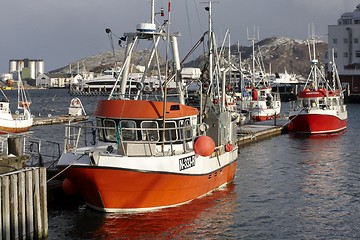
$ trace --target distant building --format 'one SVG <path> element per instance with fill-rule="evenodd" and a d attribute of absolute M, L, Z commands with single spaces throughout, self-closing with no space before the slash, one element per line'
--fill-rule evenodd
<path fill-rule="evenodd" d="M 337 22 L 337 25 L 328 25 L 328 50 L 325 61 L 327 63 L 332 60 L 332 49 L 334 49 L 334 56 L 341 81 L 344 87 L 349 87 L 350 91 L 350 100 L 360 100 L 360 3 L 353 12 L 349 12 L 343 13 Z"/>
<path fill-rule="evenodd" d="M 30 59 L 24 58 L 26 59 L 13 59 L 9 60 L 9 73 L 13 73 L 14 79 L 17 79 L 18 73 L 22 73 L 21 77 L 25 79 L 34 79 L 39 75 L 44 73 L 44 63 L 43 59 Z"/>
<path fill-rule="evenodd" d="M 43 74 L 39 75 L 36 79 L 36 87 L 49 88 L 64 88 L 69 86 L 71 79 L 72 79 L 70 74 L 52 74 L 46 73 L 48 74 Z"/>

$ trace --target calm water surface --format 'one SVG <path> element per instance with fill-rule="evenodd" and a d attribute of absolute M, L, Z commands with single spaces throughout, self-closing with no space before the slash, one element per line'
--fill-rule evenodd
<path fill-rule="evenodd" d="M 360 158 L 358 151 L 360 143 L 358 135 L 360 128 L 360 105 L 348 105 L 348 130 L 342 134 L 309 138 L 290 134 L 281 135 L 242 147 L 239 155 L 236 179 L 228 188 L 221 190 L 182 206 L 149 213 L 127 215 L 123 214 L 105 214 L 96 212 L 77 202 L 70 204 L 65 198 L 55 204 L 49 204 L 49 239 L 250 239 L 360 239 L 359 225 L 360 221 Z M 66 90 L 41 90 L 29 92 L 33 102 L 32 109 L 34 115 L 53 115 L 66 114 L 71 97 Z M 33 128 L 33 136 L 62 142 L 64 130 L 62 125 Z M 81 97 L 86 110 L 90 114 L 95 110 L 96 100 L 105 97 Z"/>

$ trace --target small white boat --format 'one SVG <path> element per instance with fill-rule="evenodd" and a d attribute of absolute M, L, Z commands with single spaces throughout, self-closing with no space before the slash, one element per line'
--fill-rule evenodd
<path fill-rule="evenodd" d="M 14 114 L 11 113 L 9 101 L 4 92 L 0 90 L 3 96 L 0 102 L 0 134 L 9 133 L 19 133 L 28 131 L 32 127 L 33 123 L 33 118 L 30 111 L 30 106 L 31 102 L 27 96 L 23 85 L 21 79 L 18 82 L 18 107 Z"/>

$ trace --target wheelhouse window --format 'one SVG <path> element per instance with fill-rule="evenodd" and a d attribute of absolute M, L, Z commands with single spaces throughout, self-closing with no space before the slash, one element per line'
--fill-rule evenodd
<path fill-rule="evenodd" d="M 191 138 L 192 136 L 192 130 L 191 126 L 190 119 L 185 119 L 187 120 L 180 120 L 179 123 L 180 130 L 179 128 L 180 138 L 182 140 L 186 140 Z"/>
<path fill-rule="evenodd" d="M 334 98 L 333 101 L 333 105 L 336 106 L 337 106 L 338 103 L 336 98 Z"/>
<path fill-rule="evenodd" d="M 264 91 L 260 91 L 260 98 L 263 99 L 265 98 L 266 94 L 266 92 Z"/>
<path fill-rule="evenodd" d="M 310 102 L 310 104 L 312 108 L 316 108 L 317 107 L 317 103 L 315 99 L 311 99 Z"/>
<path fill-rule="evenodd" d="M 325 99 L 319 99 L 319 106 L 321 109 L 325 109 L 326 108 L 326 104 Z"/>
<path fill-rule="evenodd" d="M 96 120 L 96 126 L 100 128 L 97 129 L 98 133 L 98 136 L 100 140 L 104 140 L 104 133 L 102 127 L 101 129 L 102 125 L 102 119 L 98 118 Z"/>
<path fill-rule="evenodd" d="M 135 121 L 127 120 L 124 120 L 120 121 L 120 128 L 122 140 L 127 141 L 133 141 L 137 140 L 136 122 Z"/>
<path fill-rule="evenodd" d="M 155 121 L 145 121 L 141 122 L 141 128 L 142 128 L 141 132 L 142 136 L 142 140 L 146 141 L 155 142 L 159 141 L 158 123 Z"/>
<path fill-rule="evenodd" d="M 302 103 L 304 108 L 308 108 L 309 106 L 309 100 L 308 99 L 304 99 Z"/>
<path fill-rule="evenodd" d="M 116 141 L 116 124 L 114 120 L 106 119 L 102 122 L 104 123 L 105 131 L 105 139 L 109 141 Z"/>
<path fill-rule="evenodd" d="M 170 122 L 165 122 L 165 141 L 176 141 L 178 139 L 178 135 L 176 129 L 177 131 L 176 127 L 176 123 L 172 121 L 171 122 L 169 121 Z"/>

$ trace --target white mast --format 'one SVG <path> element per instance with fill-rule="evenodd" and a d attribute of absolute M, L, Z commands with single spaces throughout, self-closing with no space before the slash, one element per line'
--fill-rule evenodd
<path fill-rule="evenodd" d="M 249 32 L 247 27 L 247 35 L 248 41 L 251 41 L 252 43 L 252 83 L 255 83 L 255 42 L 259 40 L 259 29 L 257 29 L 257 37 L 256 34 L 256 27 L 254 26 L 253 36 L 251 37 L 249 37 Z"/>
<path fill-rule="evenodd" d="M 212 96 L 213 88 L 213 45 L 212 41 L 213 37 L 212 26 L 212 3 L 210 0 L 208 3 L 208 7 L 207 9 L 209 13 L 209 19 L 208 17 L 209 25 L 209 34 L 208 36 L 209 40 L 208 46 L 209 44 L 209 72 L 210 92 L 209 92 Z"/>
<path fill-rule="evenodd" d="M 155 10 L 153 9 L 155 9 L 154 5 L 155 5 L 154 1 L 156 0 L 151 0 L 151 24 L 154 24 L 155 22 Z"/>

